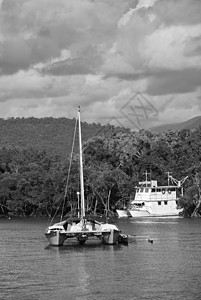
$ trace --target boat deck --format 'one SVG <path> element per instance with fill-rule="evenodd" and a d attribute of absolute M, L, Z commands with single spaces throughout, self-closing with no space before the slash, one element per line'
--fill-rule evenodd
<path fill-rule="evenodd" d="M 68 236 L 71 237 L 69 236 L 74 236 L 82 234 L 83 235 L 94 236 L 92 235 L 96 236 L 100 236 L 105 233 L 109 233 L 112 231 L 109 229 L 106 229 L 102 230 L 88 230 L 72 231 L 66 231 L 62 233 L 64 233 Z"/>

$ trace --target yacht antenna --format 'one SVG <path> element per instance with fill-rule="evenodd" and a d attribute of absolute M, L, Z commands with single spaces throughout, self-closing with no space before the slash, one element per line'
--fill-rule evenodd
<path fill-rule="evenodd" d="M 171 172 L 168 171 L 168 172 L 165 173 L 168 175 L 168 187 L 170 182 L 171 177 L 170 173 L 171 174 L 173 173 Z"/>
<path fill-rule="evenodd" d="M 142 174 L 145 174 L 146 178 L 146 186 L 147 188 L 148 175 L 152 176 L 151 175 L 151 173 L 148 173 L 146 169 L 146 172 Z"/>

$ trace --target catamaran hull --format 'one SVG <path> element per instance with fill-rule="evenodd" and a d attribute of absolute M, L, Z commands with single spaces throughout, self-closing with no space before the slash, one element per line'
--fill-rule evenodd
<path fill-rule="evenodd" d="M 66 239 L 66 234 L 59 231 L 52 231 L 48 233 L 45 233 L 46 236 L 48 240 L 50 245 L 55 246 L 62 246 L 64 242 Z"/>
<path fill-rule="evenodd" d="M 75 233 L 62 233 L 58 231 L 46 233 L 45 234 L 48 240 L 50 245 L 55 246 L 62 246 L 64 243 L 66 239 L 68 234 L 72 235 L 72 237 L 77 237 L 77 239 L 80 244 L 84 244 L 88 238 L 88 236 L 95 236 L 99 237 L 104 244 L 111 245 L 118 244 L 119 239 L 120 231 L 115 229 L 110 229 L 110 231 L 107 231 L 100 233 L 97 234 L 96 232 L 87 232 L 86 234 L 82 235 L 79 233 L 73 232 Z"/>
<path fill-rule="evenodd" d="M 113 229 L 112 228 L 110 232 L 103 233 L 102 237 L 101 238 L 103 243 L 109 245 L 119 244 L 118 243 L 119 237 L 119 233 L 121 233 L 117 230 Z"/>

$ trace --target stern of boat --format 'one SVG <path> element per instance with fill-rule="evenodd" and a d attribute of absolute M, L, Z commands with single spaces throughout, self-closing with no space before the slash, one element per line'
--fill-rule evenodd
<path fill-rule="evenodd" d="M 103 243 L 109 245 L 119 244 L 118 243 L 120 231 L 114 224 L 102 224 L 102 229 L 101 227 L 102 232 L 102 236 L 101 238 Z M 105 233 L 104 231 L 105 229 Z"/>
<path fill-rule="evenodd" d="M 50 245 L 55 246 L 62 246 L 65 240 L 66 240 L 66 236 L 65 232 L 62 232 L 58 230 L 48 230 L 45 234 L 45 235 L 48 240 Z"/>

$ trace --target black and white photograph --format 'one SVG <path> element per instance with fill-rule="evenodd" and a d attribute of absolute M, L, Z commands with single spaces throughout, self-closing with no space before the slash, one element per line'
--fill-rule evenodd
<path fill-rule="evenodd" d="M 197 0 L 0 0 L 0 299 L 6 300 L 197 300 L 201 298 L 201 93 L 201 1 Z"/>

